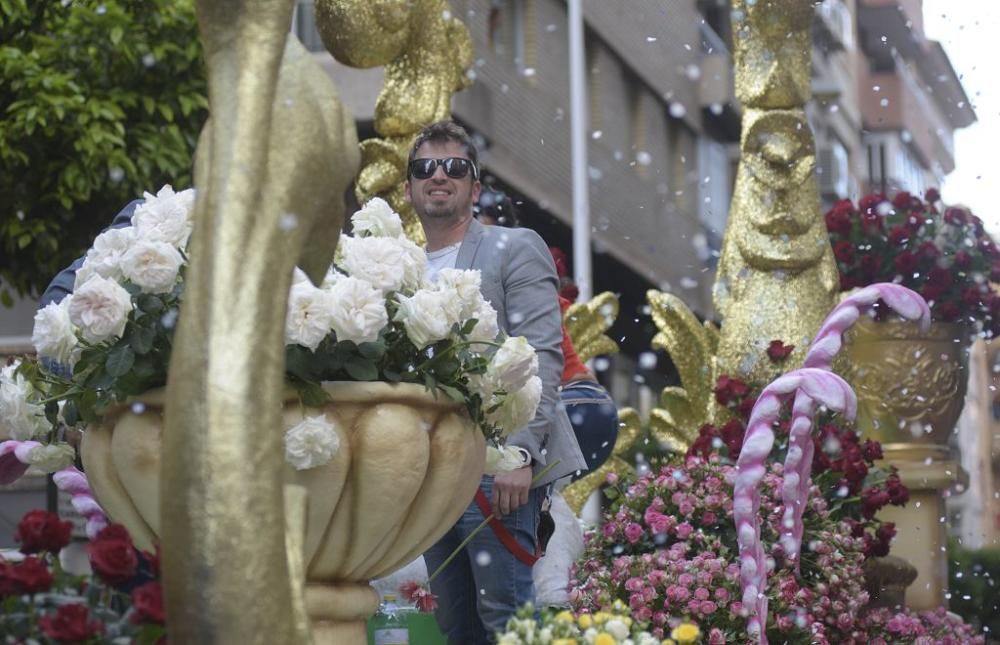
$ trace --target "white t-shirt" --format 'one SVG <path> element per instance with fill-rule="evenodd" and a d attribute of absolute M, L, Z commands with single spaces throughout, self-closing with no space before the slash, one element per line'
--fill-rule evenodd
<path fill-rule="evenodd" d="M 427 269 L 426 276 L 428 280 L 432 282 L 436 281 L 437 275 L 442 269 L 449 268 L 454 268 L 457 260 L 457 256 L 462 242 L 460 242 L 435 251 L 427 251 Z"/>

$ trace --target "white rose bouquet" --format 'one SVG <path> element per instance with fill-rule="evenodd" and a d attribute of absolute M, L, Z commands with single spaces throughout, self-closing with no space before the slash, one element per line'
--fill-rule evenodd
<path fill-rule="evenodd" d="M 466 405 L 472 419 L 495 444 L 533 419 L 541 391 L 534 351 L 523 338 L 500 338 L 495 309 L 481 297 L 479 271 L 444 270 L 436 283 L 427 283 L 425 251 L 404 236 L 400 218 L 383 200 L 375 198 L 351 218 L 355 235 L 341 237 L 336 261 L 319 287 L 296 269 L 289 295 L 286 323 L 287 379 L 307 404 L 321 404 L 326 396 L 320 382 L 344 380 L 418 383 Z M 166 383 L 172 338 L 182 296 L 195 195 L 193 190 L 177 192 L 167 185 L 154 195 L 146 192 L 128 227 L 110 229 L 98 235 L 77 273 L 72 295 L 37 312 L 32 340 L 40 361 L 26 360 L 0 374 L 0 429 L 12 442 L 0 442 L 0 467 L 16 457 L 22 467 L 28 459 L 47 470 L 72 460 L 72 451 L 58 438 L 57 428 L 97 421 L 110 405 Z M 288 460 L 297 468 L 310 468 L 330 460 L 339 447 L 333 429 L 315 422 L 291 429 L 285 441 Z"/>
<path fill-rule="evenodd" d="M 541 392 L 537 356 L 524 338 L 500 338 L 496 311 L 480 294 L 480 271 L 444 269 L 434 283 L 426 280 L 426 253 L 404 236 L 400 218 L 382 199 L 374 198 L 352 217 L 354 236 L 342 236 L 335 262 L 322 286 L 315 287 L 300 273 L 292 283 L 286 326 L 286 364 L 290 379 L 308 403 L 320 403 L 325 395 L 319 384 L 323 381 L 350 380 L 420 383 L 466 405 L 471 416 L 488 438 L 496 441 L 527 424 L 535 415 Z"/>

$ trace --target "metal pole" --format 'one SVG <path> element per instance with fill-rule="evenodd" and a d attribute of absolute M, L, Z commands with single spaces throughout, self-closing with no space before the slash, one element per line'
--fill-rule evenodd
<path fill-rule="evenodd" d="M 588 117 L 585 61 L 584 24 L 582 0 L 568 0 L 569 21 L 570 95 L 572 183 L 574 278 L 578 288 L 580 301 L 589 301 L 592 296 L 591 256 L 587 138 Z"/>

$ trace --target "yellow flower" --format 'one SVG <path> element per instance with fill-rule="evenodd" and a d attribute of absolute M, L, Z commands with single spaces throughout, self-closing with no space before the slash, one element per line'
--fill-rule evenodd
<path fill-rule="evenodd" d="M 661 645 L 676 645 L 675 641 L 671 639 L 666 639 L 661 642 Z"/>
<path fill-rule="evenodd" d="M 596 612 L 593 617 L 594 621 L 598 624 L 602 624 L 608 620 L 613 616 L 607 612 L 600 611 L 602 612 Z"/>
<path fill-rule="evenodd" d="M 552 641 L 552 645 L 578 645 L 577 639 L 571 638 L 559 638 L 561 639 L 556 639 Z"/>
<path fill-rule="evenodd" d="M 616 645 L 616 641 L 614 637 L 610 634 L 606 632 L 601 632 L 594 641 L 594 645 Z"/>
<path fill-rule="evenodd" d="M 554 620 L 562 622 L 573 622 L 574 618 L 573 614 L 568 610 L 563 610 L 554 616 Z"/>
<path fill-rule="evenodd" d="M 682 645 L 693 643 L 702 635 L 698 626 L 692 623 L 682 623 L 672 630 L 671 634 L 671 638 L 675 640 Z"/>
<path fill-rule="evenodd" d="M 585 630 L 591 627 L 593 623 L 593 617 L 589 614 L 581 614 L 578 618 L 578 623 L 581 629 Z"/>

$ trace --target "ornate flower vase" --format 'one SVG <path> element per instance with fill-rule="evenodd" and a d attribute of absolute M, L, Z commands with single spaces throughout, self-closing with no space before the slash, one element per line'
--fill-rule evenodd
<path fill-rule="evenodd" d="M 300 472 L 286 463 L 286 483 L 303 486 L 308 492 L 303 558 L 306 570 L 305 599 L 315 643 L 364 644 L 366 619 L 377 609 L 378 598 L 368 581 L 392 572 L 421 554 L 458 520 L 474 496 L 485 466 L 485 440 L 460 405 L 440 394 L 437 399 L 422 386 L 407 384 L 337 382 L 323 384 L 332 401 L 321 409 L 303 408 L 294 395 L 286 399 L 283 426 L 274 430 L 282 434 L 305 416 L 325 414 L 340 436 L 340 448 L 330 463 Z M 160 532 L 160 453 L 164 391 L 158 388 L 107 414 L 102 424 L 88 429 L 81 448 L 85 470 L 98 500 L 113 519 L 129 528 L 139 549 L 152 549 Z M 253 521 L 252 509 L 248 509 L 248 521 Z"/>
<path fill-rule="evenodd" d="M 954 323 L 933 323 L 926 333 L 913 324 L 901 321 L 875 321 L 864 317 L 848 332 L 842 362 L 837 367 L 855 390 L 858 397 L 858 423 L 866 437 L 879 440 L 887 452 L 920 447 L 931 456 L 944 459 L 948 454 L 948 440 L 962 410 L 967 387 L 968 331 L 965 326 Z"/>
<path fill-rule="evenodd" d="M 933 323 L 925 333 L 913 324 L 900 321 L 875 321 L 863 317 L 847 334 L 844 350 L 836 368 L 854 388 L 858 397 L 857 426 L 862 437 L 882 442 L 884 463 L 897 466 L 902 481 L 910 490 L 910 501 L 904 508 L 889 506 L 880 511 L 878 518 L 896 523 L 897 535 L 892 545 L 892 555 L 902 557 L 917 568 L 916 580 L 906 593 L 907 606 L 918 610 L 931 609 L 944 604 L 947 587 L 947 565 L 943 554 L 947 536 L 940 518 L 945 515 L 943 493 L 963 478 L 963 472 L 949 442 L 964 405 L 968 374 L 969 330 L 963 325 L 951 323 Z"/>

